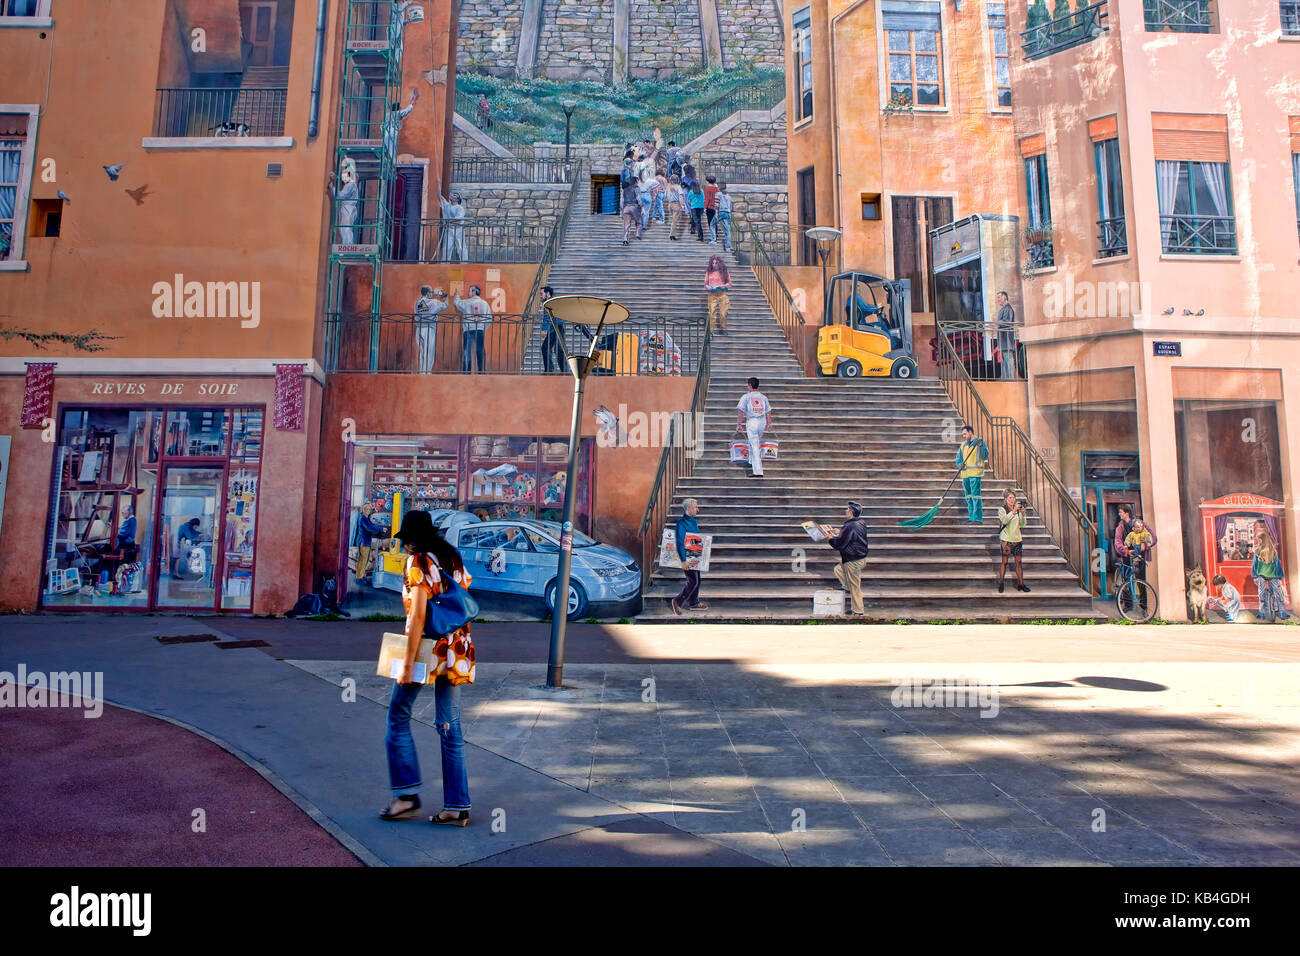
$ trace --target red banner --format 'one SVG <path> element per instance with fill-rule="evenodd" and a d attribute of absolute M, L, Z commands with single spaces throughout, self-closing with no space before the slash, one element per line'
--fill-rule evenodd
<path fill-rule="evenodd" d="M 55 363 L 29 363 L 27 365 L 25 388 L 20 427 L 25 428 L 43 428 L 46 419 L 51 417 L 53 400 Z"/>
<path fill-rule="evenodd" d="M 303 372 L 306 366 L 301 364 L 282 365 L 278 363 L 275 367 L 275 389 L 273 423 L 276 430 L 303 432 L 305 427 L 305 383 Z"/>

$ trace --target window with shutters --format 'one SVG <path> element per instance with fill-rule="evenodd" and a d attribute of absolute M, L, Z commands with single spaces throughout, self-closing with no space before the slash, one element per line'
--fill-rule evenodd
<path fill-rule="evenodd" d="M 987 18 L 990 54 L 992 65 L 993 109 L 1009 109 L 1011 105 L 1011 90 L 1009 74 L 1009 51 L 1005 3 L 989 3 L 987 7 Z"/>
<path fill-rule="evenodd" d="M 0 263 L 9 262 L 17 264 L 22 258 L 27 227 L 27 216 L 34 158 L 35 126 L 39 107 L 31 106 L 28 112 L 12 112 L 0 113 Z"/>
<path fill-rule="evenodd" d="M 1115 115 L 1089 122 L 1089 132 L 1092 142 L 1097 180 L 1098 212 L 1098 258 L 1108 258 L 1127 254 L 1127 236 L 1117 123 Z"/>
<path fill-rule="evenodd" d="M 1024 165 L 1027 195 L 1027 221 L 1024 234 L 1024 239 L 1029 256 L 1029 268 L 1034 269 L 1052 268 L 1054 264 L 1053 230 L 1051 209 L 1049 176 L 1044 136 L 1040 134 L 1022 141 L 1021 148 Z"/>
<path fill-rule="evenodd" d="M 1156 183 L 1163 252 L 1167 254 L 1235 255 L 1237 250 L 1230 178 L 1226 117 L 1220 115 L 1174 114 L 1153 114 L 1153 142 L 1156 165 Z"/>
<path fill-rule="evenodd" d="M 811 8 L 807 7 L 794 13 L 792 20 L 793 36 L 794 69 L 796 84 L 796 122 L 811 119 L 814 111 L 813 94 L 813 54 L 811 24 Z"/>
<path fill-rule="evenodd" d="M 946 105 L 941 17 L 941 4 L 937 2 L 911 2 L 907 0 L 881 0 L 888 82 L 888 101 L 891 106 L 940 108 Z"/>

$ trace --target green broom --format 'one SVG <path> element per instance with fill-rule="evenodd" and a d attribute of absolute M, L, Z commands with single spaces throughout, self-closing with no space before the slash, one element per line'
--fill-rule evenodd
<path fill-rule="evenodd" d="M 923 514 L 915 518 L 905 519 L 898 522 L 899 526 L 911 528 L 922 528 L 928 526 L 936 517 L 948 492 L 952 487 L 965 465 L 958 467 L 952 479 L 933 507 Z"/>

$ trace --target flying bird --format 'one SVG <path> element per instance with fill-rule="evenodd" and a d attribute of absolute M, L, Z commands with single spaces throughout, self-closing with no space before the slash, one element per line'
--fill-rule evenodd
<path fill-rule="evenodd" d="M 1162 314 L 1167 315 L 1173 314 L 1175 310 L 1175 307 L 1170 307 L 1165 310 L 1164 309 Z"/>
<path fill-rule="evenodd" d="M 119 178 L 120 172 L 126 164 L 124 163 L 117 163 L 110 166 L 106 165 L 102 167 L 110 179 L 112 181 L 116 182 Z"/>
<path fill-rule="evenodd" d="M 148 188 L 148 183 L 135 189 L 125 189 L 125 192 L 133 198 L 137 205 L 143 205 L 145 197 L 149 195 Z"/>
<path fill-rule="evenodd" d="M 70 205 L 71 200 L 64 191 L 60 189 L 57 192 L 57 197 Z"/>

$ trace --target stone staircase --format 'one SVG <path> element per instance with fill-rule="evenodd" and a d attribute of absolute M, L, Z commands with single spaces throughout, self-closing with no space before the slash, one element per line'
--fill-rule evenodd
<path fill-rule="evenodd" d="M 953 474 L 955 409 L 937 380 L 813 379 L 758 374 L 773 408 L 772 436 L 780 441 L 780 460 L 766 464 L 764 479 L 749 478 L 749 467 L 730 464 L 727 451 L 736 429 L 735 405 L 744 391 L 747 366 L 719 363 L 714 369 L 705 407 L 704 452 L 690 476 L 679 481 L 673 501 L 673 521 L 687 497 L 699 499 L 701 531 L 714 535 L 710 571 L 704 576 L 701 595 L 710 608 L 677 618 L 668 602 L 681 588 L 681 573 L 672 569 L 654 575 L 640 620 L 810 620 L 813 590 L 839 588 L 832 569 L 839 557 L 828 545 L 813 543 L 799 525 L 806 519 L 840 526 L 848 499 L 860 502 L 870 527 L 871 551 L 862 582 L 867 618 L 878 621 L 1012 621 L 1097 617 L 1039 516 L 1032 516 L 1024 533 L 1025 581 L 1031 592 L 995 592 L 996 564 L 984 544 L 998 530 L 996 510 L 1010 482 L 987 477 L 983 485 L 985 525 L 968 525 L 960 485 L 954 486 L 934 523 L 921 530 L 900 528 L 896 522 L 929 510 Z"/>
<path fill-rule="evenodd" d="M 984 481 L 985 523 L 981 528 L 967 524 L 960 485 L 953 487 L 938 518 L 924 530 L 901 529 L 896 522 L 929 510 L 953 474 L 957 414 L 938 380 L 840 379 L 804 378 L 752 270 L 726 255 L 733 282 L 728 334 L 713 337 L 711 378 L 705 408 L 703 456 L 676 488 L 671 512 L 674 521 L 687 497 L 699 499 L 701 530 L 713 534 L 712 567 L 703 580 L 702 596 L 711 609 L 677 617 L 668 602 L 682 587 L 679 570 L 656 573 L 647 592 L 641 621 L 809 620 L 813 590 L 838 587 L 832 570 L 839 556 L 826 545 L 813 543 L 799 525 L 806 519 L 839 525 L 847 499 L 860 501 L 870 525 L 872 549 L 863 581 L 868 618 L 883 621 L 1007 621 L 1097 617 L 1039 517 L 1033 515 L 1024 534 L 1025 580 L 1031 592 L 995 592 L 996 565 L 984 545 L 997 530 L 996 509 L 1010 483 L 989 477 Z M 588 294 L 611 298 L 627 306 L 634 317 L 706 320 L 705 264 L 721 247 L 686 237 L 670 242 L 665 225 L 654 224 L 642 239 L 621 247 L 622 219 L 590 214 L 590 183 L 579 182 L 567 231 L 548 280 L 558 294 Z M 753 374 L 774 406 L 772 436 L 780 441 L 780 460 L 766 464 L 764 479 L 750 479 L 748 467 L 729 463 L 729 445 L 736 433 L 735 407 Z M 542 329 L 536 329 L 527 353 L 528 370 L 541 368 Z M 682 374 L 696 373 L 692 362 Z"/>
<path fill-rule="evenodd" d="M 621 246 L 623 222 L 620 216 L 590 214 L 590 179 L 575 183 L 574 205 L 565 235 L 547 281 L 557 295 L 582 294 L 606 297 L 627 306 L 633 318 L 698 321 L 701 336 L 707 317 L 707 294 L 703 285 L 708 257 L 721 253 L 732 274 L 728 334 L 714 337 L 712 352 L 714 366 L 743 367 L 757 375 L 797 376 L 800 369 L 785 337 L 774 320 L 763 293 L 751 269 L 737 266 L 735 256 L 723 253 L 722 246 L 699 242 L 686 231 L 678 241 L 669 240 L 667 224 L 653 223 L 640 241 L 632 237 L 630 246 Z M 545 329 L 539 321 L 526 352 L 524 370 L 533 374 L 542 368 L 541 347 Z M 683 375 L 695 376 L 696 368 L 694 356 L 683 355 Z M 586 345 L 575 330 L 569 329 L 571 350 Z"/>

